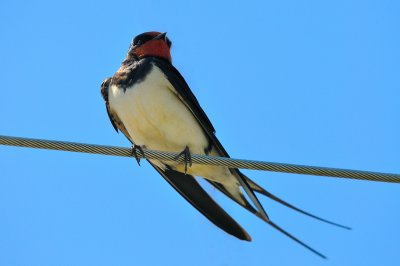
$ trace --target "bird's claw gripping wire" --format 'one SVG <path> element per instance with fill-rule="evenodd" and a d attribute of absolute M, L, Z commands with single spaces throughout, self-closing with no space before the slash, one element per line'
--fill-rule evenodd
<path fill-rule="evenodd" d="M 141 158 L 142 157 L 144 157 L 144 152 L 141 146 L 139 145 L 133 144 L 131 147 L 131 153 L 135 158 L 139 166 L 140 166 L 140 160 Z M 141 157 L 137 155 L 137 151 L 138 151 L 142 154 L 141 155 Z"/>
<path fill-rule="evenodd" d="M 185 168 L 185 174 L 187 174 L 187 168 L 192 166 L 192 160 L 189 148 L 186 145 L 185 149 L 176 156 L 175 159 L 176 160 L 181 156 L 183 156 Z"/>

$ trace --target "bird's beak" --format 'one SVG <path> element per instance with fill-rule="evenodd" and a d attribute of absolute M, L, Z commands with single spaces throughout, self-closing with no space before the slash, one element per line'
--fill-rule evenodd
<path fill-rule="evenodd" d="M 162 39 L 166 40 L 166 34 L 168 33 L 165 32 L 163 33 L 162 33 L 153 38 L 153 40 L 158 40 Z"/>

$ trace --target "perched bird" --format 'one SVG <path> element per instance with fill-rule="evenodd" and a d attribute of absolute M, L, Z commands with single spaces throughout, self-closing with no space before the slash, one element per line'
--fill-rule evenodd
<path fill-rule="evenodd" d="M 296 207 L 273 195 L 251 180 L 237 169 L 231 169 L 221 166 L 215 166 L 191 164 L 190 153 L 230 157 L 215 135 L 215 129 L 194 95 L 185 80 L 171 62 L 171 41 L 166 37 L 166 33 L 152 32 L 145 32 L 135 37 L 130 45 L 127 56 L 114 76 L 103 81 L 101 88 L 101 92 L 104 99 L 108 115 L 116 131 L 120 130 L 129 140 L 133 144 L 132 150 L 135 154 L 143 148 L 162 151 L 179 152 L 185 158 L 185 164 L 155 160 L 148 160 L 151 165 L 189 202 L 213 223 L 228 233 L 242 240 L 251 241 L 249 234 L 214 201 L 198 183 L 193 176 L 203 177 L 216 188 L 240 205 L 260 218 L 273 227 L 318 255 L 324 257 L 323 255 L 290 234 L 271 221 L 254 192 L 262 194 L 284 205 L 302 213 L 328 223 L 342 227 L 346 227 L 315 216 Z M 242 191 L 246 193 L 251 203 L 247 199 Z"/>

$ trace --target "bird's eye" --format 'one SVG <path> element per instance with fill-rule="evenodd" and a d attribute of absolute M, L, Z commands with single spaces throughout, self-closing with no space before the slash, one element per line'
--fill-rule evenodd
<path fill-rule="evenodd" d="M 137 47 L 142 45 L 148 41 L 150 41 L 153 37 L 149 35 L 143 34 L 136 36 L 132 41 L 131 45 Z"/>
<path fill-rule="evenodd" d="M 131 46 L 138 46 L 144 43 L 143 42 L 141 39 L 137 38 L 136 38 L 132 41 Z"/>

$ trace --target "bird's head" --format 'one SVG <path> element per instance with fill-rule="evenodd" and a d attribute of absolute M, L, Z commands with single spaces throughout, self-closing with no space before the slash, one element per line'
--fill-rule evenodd
<path fill-rule="evenodd" d="M 135 57 L 139 59 L 146 57 L 152 57 L 150 56 L 158 57 L 162 58 L 171 62 L 170 47 L 171 49 L 171 41 L 166 37 L 166 33 L 154 32 L 146 32 L 137 36 L 133 39 L 128 52 L 128 57 Z"/>

